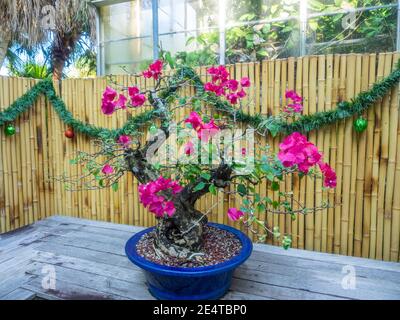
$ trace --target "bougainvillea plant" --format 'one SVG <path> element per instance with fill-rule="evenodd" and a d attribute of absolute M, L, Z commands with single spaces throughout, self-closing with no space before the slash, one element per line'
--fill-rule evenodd
<path fill-rule="evenodd" d="M 260 135 L 257 128 L 241 129 L 234 116 L 223 117 L 215 111 L 209 101 L 218 98 L 228 102 L 238 110 L 251 103 L 247 91 L 251 85 L 249 78 L 234 79 L 223 65 L 207 69 L 210 80 L 201 88 L 195 87 L 190 77 L 180 77 L 178 81 L 164 74 L 162 60 L 156 60 L 140 76 L 154 81 L 153 88 L 144 90 L 136 86 L 125 87 L 114 85 L 119 90 L 107 87 L 103 93 L 101 111 L 106 116 L 111 116 L 116 112 L 128 112 L 133 108 L 149 107 L 157 113 L 158 121 L 130 135 L 122 135 L 116 138 L 104 137 L 98 144 L 100 150 L 94 154 L 80 152 L 74 162 L 85 164 L 85 177 L 91 177 L 83 186 L 107 187 L 118 188 L 118 181 L 125 172 L 131 172 L 138 180 L 139 201 L 157 220 L 155 244 L 161 253 L 180 258 L 199 257 L 196 253 L 202 248 L 204 225 L 208 222 L 207 215 L 216 204 L 206 212 L 200 212 L 195 206 L 197 201 L 206 194 L 228 193 L 237 197 L 236 206 L 227 209 L 227 217 L 233 221 L 240 220 L 263 240 L 267 236 L 271 235 L 279 239 L 286 249 L 291 243 L 290 235 L 280 235 L 279 230 L 256 217 L 258 212 L 269 212 L 294 216 L 328 208 L 333 204 L 324 203 L 312 208 L 306 208 L 293 198 L 292 191 L 280 191 L 280 183 L 288 175 L 297 174 L 302 177 L 323 179 L 324 188 L 336 187 L 336 174 L 328 164 L 323 161 L 323 156 L 314 144 L 298 131 L 283 138 L 275 154 L 269 146 L 255 148 L 255 136 Z M 282 108 L 281 117 L 288 121 L 302 113 L 302 97 L 292 90 L 288 90 L 285 97 L 289 103 Z M 278 193 L 279 197 L 270 198 L 256 186 L 265 182 L 267 187 Z M 148 139 L 143 142 L 146 134 Z"/>

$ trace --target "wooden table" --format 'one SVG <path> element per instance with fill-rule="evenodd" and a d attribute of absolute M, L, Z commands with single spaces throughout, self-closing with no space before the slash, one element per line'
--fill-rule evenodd
<path fill-rule="evenodd" d="M 153 299 L 146 288 L 143 273 L 126 258 L 124 251 L 124 244 L 131 235 L 142 228 L 138 227 L 58 216 L 54 216 L 34 224 L 0 236 L 0 299 Z M 400 263 L 387 262 L 293 249 L 285 250 L 279 247 L 258 244 L 254 246 L 254 251 L 249 260 L 236 271 L 231 289 L 223 299 L 388 299 L 400 299 Z"/>

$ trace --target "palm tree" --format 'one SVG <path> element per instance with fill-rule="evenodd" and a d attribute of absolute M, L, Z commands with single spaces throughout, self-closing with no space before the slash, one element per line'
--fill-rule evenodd
<path fill-rule="evenodd" d="M 95 8 L 86 0 L 0 0 L 0 68 L 3 63 L 9 49 L 12 44 L 18 44 L 22 49 L 31 50 L 47 43 L 51 43 L 48 54 L 50 57 L 50 64 L 54 80 L 61 80 L 65 65 L 73 58 L 76 58 L 76 53 L 82 52 L 81 42 L 83 37 L 90 39 L 93 48 L 95 36 Z M 42 25 L 43 19 L 45 14 L 52 14 L 51 19 L 53 23 L 47 27 Z M 46 12 L 46 7 L 54 9 Z"/>
<path fill-rule="evenodd" d="M 31 50 L 39 44 L 47 40 L 47 33 L 40 26 L 40 19 L 41 11 L 46 2 L 45 0 L 0 0 L 0 67 L 2 66 L 7 55 L 13 53 L 9 50 L 13 44 L 17 44 L 27 50 Z"/>
<path fill-rule="evenodd" d="M 92 40 L 93 44 L 96 36 L 95 19 L 96 12 L 93 6 L 87 1 L 78 0 L 60 1 L 52 1 L 56 7 L 55 22 L 55 30 L 53 30 L 53 36 L 51 50 L 51 63 L 53 74 L 53 80 L 59 80 L 62 78 L 63 70 L 67 62 L 69 62 L 74 55 L 75 50 L 76 51 L 80 52 L 82 47 L 80 44 L 82 37 L 86 37 Z"/>

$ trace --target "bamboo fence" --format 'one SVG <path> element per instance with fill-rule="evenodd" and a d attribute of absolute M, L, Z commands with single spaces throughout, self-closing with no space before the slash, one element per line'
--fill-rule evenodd
<path fill-rule="evenodd" d="M 281 233 L 291 233 L 295 248 L 394 261 L 399 261 L 400 227 L 400 197 L 396 190 L 400 190 L 400 134 L 399 89 L 397 85 L 388 95 L 365 113 L 368 123 L 368 129 L 361 134 L 355 132 L 352 125 L 353 119 L 343 121 L 310 133 L 309 138 L 324 154 L 324 160 L 330 163 L 337 172 L 338 184 L 336 189 L 322 190 L 320 180 L 300 179 L 295 175 L 282 182 L 282 189 L 293 190 L 294 199 L 311 207 L 325 201 L 338 202 L 342 205 L 304 216 L 297 214 L 295 221 L 289 216 L 260 212 L 259 218 L 268 222 L 269 227 L 279 226 Z M 0 131 L 0 233 L 8 232 L 55 214 L 60 214 L 90 219 L 145 226 L 154 225 L 155 219 L 138 202 L 138 183 L 129 173 L 123 177 L 117 193 L 109 189 L 73 192 L 66 191 L 62 184 L 51 178 L 62 174 L 73 175 L 82 173 L 82 168 L 69 163 L 77 150 L 94 152 L 95 148 L 88 138 L 77 134 L 74 139 L 68 139 L 63 135 L 66 128 L 44 96 L 37 100 L 32 108 L 16 120 L 17 135 L 9 137 Z M 286 102 L 284 95 L 286 89 L 294 89 L 304 97 L 304 114 L 333 109 L 339 101 L 349 100 L 362 91 L 366 90 L 393 70 L 400 54 L 396 53 L 378 54 L 362 54 L 310 56 L 252 63 L 245 63 L 228 66 L 231 73 L 236 79 L 247 75 L 253 84 L 246 100 L 246 111 L 250 113 L 277 114 Z M 121 127 L 126 120 L 126 114 L 120 112 L 110 117 L 100 114 L 101 94 L 107 84 L 107 79 L 100 77 L 93 79 L 66 79 L 57 84 L 57 91 L 75 117 L 93 124 L 109 128 Z M 238 204 L 237 196 L 219 195 L 203 197 L 197 205 L 204 212 L 218 201 L 211 211 L 210 218 L 214 221 L 242 227 L 229 221 L 226 214 L 227 209 Z M 0 77 L 0 111 L 4 109 L 35 84 L 35 80 L 10 77 Z M 152 86 L 151 81 L 128 76 L 115 76 L 115 82 L 126 85 L 137 83 L 142 88 Z M 256 145 L 269 145 L 276 150 L 282 137 L 267 137 L 257 138 Z M 258 188 L 261 193 L 276 200 L 280 195 L 261 184 Z M 190 112 L 186 109 L 179 110 L 178 118 L 182 119 Z M 205 67 L 197 69 L 203 80 L 207 79 Z M 266 243 L 279 244 L 276 240 L 267 237 Z M 189 95 L 192 89 L 188 89 L 183 93 Z"/>

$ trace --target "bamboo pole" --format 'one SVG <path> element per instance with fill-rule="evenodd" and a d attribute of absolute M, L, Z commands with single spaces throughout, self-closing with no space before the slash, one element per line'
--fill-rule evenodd
<path fill-rule="evenodd" d="M 337 172 L 336 170 L 338 183 L 336 189 L 336 201 L 340 201 L 341 205 L 336 207 L 334 220 L 335 222 L 334 250 L 333 252 L 337 254 L 341 252 L 341 217 L 343 209 L 342 188 L 344 185 L 343 179 L 344 175 L 343 173 L 344 169 L 343 167 L 344 147 L 344 138 L 345 136 L 344 131 L 345 129 L 343 121 L 338 124 L 337 154 L 336 159 L 337 157 Z M 345 100 L 346 68 L 346 56 L 342 56 L 337 56 L 340 60 L 339 75 L 338 100 Z"/>
<path fill-rule="evenodd" d="M 309 58 L 309 66 L 308 70 L 304 72 L 304 75 L 308 74 L 307 82 L 303 81 L 303 86 L 306 93 L 308 90 L 308 97 L 304 98 L 308 101 L 308 114 L 312 114 L 316 112 L 316 91 L 317 59 L 314 55 Z M 314 250 L 314 241 L 315 231 L 314 218 L 315 214 L 311 212 L 305 216 L 306 224 L 305 226 L 306 230 L 306 250 Z M 308 178 L 306 182 L 306 206 L 309 208 L 313 208 L 315 204 L 315 198 L 314 200 L 315 190 L 315 183 L 313 178 Z M 312 131 L 309 135 L 309 140 L 315 144 L 316 138 L 316 133 Z M 303 78 L 306 79 L 307 77 Z"/>
<path fill-rule="evenodd" d="M 389 134 L 389 96 L 387 95 L 382 99 L 381 128 L 381 138 L 379 172 L 378 200 L 377 207 L 377 231 L 376 236 L 377 240 L 376 249 L 376 259 L 383 259 L 383 250 L 384 214 L 384 206 L 386 186 L 386 175 L 388 166 L 388 162 Z M 389 54 L 385 54 L 384 57 L 385 62 L 384 71 L 384 76 L 386 76 L 390 73 L 392 66 L 392 56 Z M 389 255 L 389 252 L 386 254 Z"/>
<path fill-rule="evenodd" d="M 380 155 L 381 129 L 381 103 L 378 103 L 375 107 L 375 115 L 374 138 L 373 158 L 372 177 L 371 206 L 371 210 L 370 247 L 370 258 L 376 258 L 377 246 L 377 213 L 378 209 L 377 205 L 378 197 L 379 167 Z M 383 78 L 384 70 L 384 55 L 380 54 L 378 58 L 378 64 L 376 80 L 378 81 Z"/>
<path fill-rule="evenodd" d="M 363 194 L 365 186 L 365 173 L 366 151 L 367 132 L 364 132 L 357 134 L 358 142 L 357 176 L 356 179 L 356 196 L 355 211 L 354 230 L 355 228 L 354 237 L 354 255 L 360 257 L 361 255 L 362 236 L 363 218 L 363 207 L 364 203 Z M 362 62 L 361 73 L 359 73 L 361 77 L 360 81 L 361 83 L 359 91 L 364 91 L 368 89 L 369 55 L 362 55 Z"/>
<path fill-rule="evenodd" d="M 388 97 L 390 100 L 390 108 L 387 113 L 390 114 L 389 122 L 388 145 L 388 164 L 387 169 L 386 190 L 384 204 L 384 220 L 383 251 L 383 259 L 389 262 L 390 258 L 391 235 L 392 217 L 393 208 L 392 204 L 394 192 L 394 182 L 396 161 L 397 137 L 399 114 L 398 110 L 399 106 L 398 93 L 398 86 L 396 86 Z M 391 70 L 395 68 L 399 58 L 399 54 L 392 55 L 388 53 L 388 56 L 393 56 Z"/>
<path fill-rule="evenodd" d="M 367 113 L 368 124 L 366 132 L 366 155 L 365 174 L 364 197 L 363 222 L 362 256 L 366 258 L 369 257 L 370 241 L 371 220 L 371 216 L 372 176 L 373 154 L 374 148 L 374 135 L 375 113 L 374 108 L 370 108 Z M 375 80 L 376 66 L 376 54 L 369 54 L 369 68 L 368 87 L 370 88 L 373 84 Z"/>

